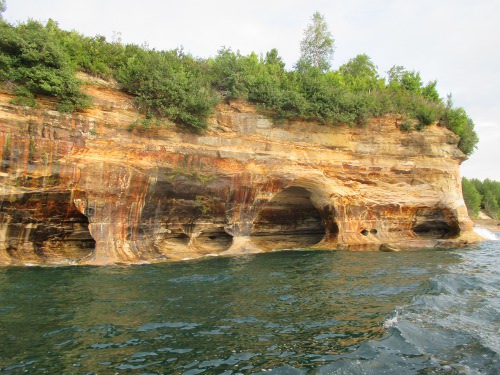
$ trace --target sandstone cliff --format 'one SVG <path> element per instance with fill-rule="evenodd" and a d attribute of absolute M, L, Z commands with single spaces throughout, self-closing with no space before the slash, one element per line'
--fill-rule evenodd
<path fill-rule="evenodd" d="M 465 157 L 457 148 L 458 137 L 443 127 L 433 125 L 420 132 L 402 132 L 399 128 L 400 119 L 394 116 L 372 119 L 365 128 L 331 127 L 297 121 L 278 126 L 246 103 L 236 102 L 219 105 L 211 120 L 210 131 L 203 134 L 193 134 L 168 124 L 143 130 L 139 127 L 131 131 L 129 126 L 140 117 L 134 109 L 133 100 L 103 81 L 86 85 L 86 92 L 94 98 L 94 106 L 86 112 L 69 115 L 54 111 L 50 100 L 42 100 L 38 109 L 11 105 L 11 93 L 0 91 L 0 264 L 61 263 L 108 264 L 192 258 L 211 254 L 234 254 L 296 248 L 371 250 L 392 250 L 464 244 L 475 239 L 461 193 L 459 166 Z"/>

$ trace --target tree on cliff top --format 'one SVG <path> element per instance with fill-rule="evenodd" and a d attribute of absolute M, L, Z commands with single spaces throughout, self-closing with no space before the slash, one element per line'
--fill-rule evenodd
<path fill-rule="evenodd" d="M 5 0 L 0 0 L 0 20 L 2 20 L 3 19 L 2 14 L 6 9 L 6 5 Z"/>
<path fill-rule="evenodd" d="M 159 51 L 142 46 L 109 42 L 102 36 L 88 37 L 73 31 L 63 31 L 51 19 L 44 25 L 32 20 L 14 25 L 0 20 L 0 85 L 13 91 L 15 104 L 36 106 L 40 96 L 51 96 L 58 99 L 57 109 L 68 112 L 83 109 L 91 102 L 81 89 L 82 83 L 74 74 L 79 71 L 104 79 L 114 79 L 120 84 L 122 90 L 134 95 L 139 109 L 146 118 L 144 127 L 152 121 L 160 124 L 162 117 L 200 131 L 207 127 L 207 119 L 220 99 L 244 99 L 256 104 L 278 120 L 300 119 L 330 124 L 365 125 L 368 118 L 391 113 L 400 115 L 404 120 L 415 119 L 419 121 L 416 130 L 423 130 L 425 126 L 439 121 L 460 136 L 459 149 L 469 156 L 475 150 L 478 140 L 473 123 L 462 108 L 454 108 L 450 100 L 446 106 L 436 90 L 436 80 L 424 86 L 419 73 L 396 66 L 390 71 L 388 83 L 378 75 L 376 66 L 366 54 L 359 55 L 342 65 L 339 70 L 331 70 L 330 65 L 334 49 L 334 41 L 321 14 L 315 12 L 301 45 L 302 56 L 295 69 L 288 71 L 275 48 L 264 56 L 253 53 L 247 56 L 223 47 L 216 57 L 208 59 L 195 58 L 179 50 Z M 5 0 L 0 0 L 0 12 L 5 9 Z"/>
<path fill-rule="evenodd" d="M 366 54 L 360 54 L 350 60 L 339 68 L 339 70 L 346 84 L 355 92 L 364 91 L 369 91 L 375 89 L 381 89 L 386 86 L 384 80 L 379 77 L 376 66 Z"/>
<path fill-rule="evenodd" d="M 334 52 L 334 40 L 328 28 L 328 26 L 323 16 L 319 12 L 315 12 L 311 19 L 312 23 L 308 25 L 304 32 L 304 38 L 300 44 L 301 56 L 297 64 L 297 68 L 304 68 L 311 66 L 318 68 L 322 71 L 327 71 L 330 67 L 330 62 L 332 61 Z"/>

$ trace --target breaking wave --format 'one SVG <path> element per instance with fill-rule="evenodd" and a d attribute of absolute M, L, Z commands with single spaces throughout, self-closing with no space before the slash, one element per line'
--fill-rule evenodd
<path fill-rule="evenodd" d="M 475 226 L 473 231 L 482 237 L 487 240 L 495 241 L 499 241 L 500 240 L 498 236 L 497 235 L 486 228 L 479 226 Z"/>

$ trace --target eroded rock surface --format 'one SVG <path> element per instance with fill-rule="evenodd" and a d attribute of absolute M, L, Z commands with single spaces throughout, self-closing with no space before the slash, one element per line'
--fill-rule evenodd
<path fill-rule="evenodd" d="M 9 105 L 12 96 L 7 92 L 0 92 L 0 264 L 57 263 L 108 264 L 184 259 L 217 254 L 235 254 L 297 248 L 372 250 L 392 251 L 419 247 L 454 246 L 476 240 L 462 197 L 459 167 L 465 156 L 456 148 L 458 138 L 446 129 L 433 124 L 421 132 L 403 132 L 398 129 L 401 119 L 391 116 L 373 119 L 364 128 L 334 127 L 296 121 L 278 126 L 245 103 L 237 102 L 220 105 L 211 120 L 210 131 L 200 135 L 182 131 L 173 125 L 130 130 L 133 123 L 140 118 L 131 99 L 103 82 L 87 86 L 87 92 L 94 97 L 94 107 L 84 113 L 65 115 L 52 110 L 53 103 L 42 101 L 37 109 Z"/>

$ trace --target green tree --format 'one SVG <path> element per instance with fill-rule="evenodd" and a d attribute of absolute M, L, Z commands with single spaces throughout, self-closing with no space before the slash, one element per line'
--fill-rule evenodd
<path fill-rule="evenodd" d="M 494 218 L 498 218 L 500 213 L 500 209 L 498 203 L 498 202 L 494 194 L 491 190 L 486 190 L 483 199 L 484 208 L 487 213 L 492 217 Z"/>
<path fill-rule="evenodd" d="M 284 61 L 282 59 L 279 55 L 278 51 L 275 47 L 273 49 L 266 53 L 265 59 L 264 61 L 266 65 L 271 66 L 275 66 L 279 67 L 280 70 L 284 71 L 285 65 Z"/>
<path fill-rule="evenodd" d="M 423 85 L 421 77 L 419 72 L 406 70 L 403 66 L 393 66 L 388 72 L 389 87 L 399 89 L 403 89 L 410 92 L 418 94 L 423 94 Z M 428 89 L 429 95 L 433 88 L 431 83 Z"/>
<path fill-rule="evenodd" d="M 437 80 L 433 80 L 435 81 L 431 81 L 422 89 L 422 93 L 425 98 L 433 102 L 438 103 L 442 102 L 441 98 L 440 98 L 436 88 L 437 84 Z"/>
<path fill-rule="evenodd" d="M 381 88 L 385 85 L 378 75 L 377 68 L 370 58 L 365 54 L 360 54 L 343 65 L 339 69 L 348 87 L 354 91 L 370 91 L 374 89 Z"/>
<path fill-rule="evenodd" d="M 5 0 L 0 0 L 0 20 L 4 19 L 3 18 L 2 13 L 4 13 L 6 10 L 6 4 Z"/>
<path fill-rule="evenodd" d="M 468 117 L 466 122 L 463 127 L 462 132 L 460 135 L 460 142 L 459 140 L 458 148 L 467 155 L 471 155 L 477 147 L 479 141 L 479 137 L 474 129 L 474 124 L 471 118 Z"/>
<path fill-rule="evenodd" d="M 390 68 L 391 69 L 387 72 L 388 78 L 389 87 L 397 88 L 400 87 L 401 77 L 405 69 L 403 66 L 397 65 L 395 65 Z"/>
<path fill-rule="evenodd" d="M 464 177 L 462 180 L 462 190 L 465 203 L 467 207 L 468 212 L 471 217 L 477 217 L 481 207 L 481 203 L 482 197 L 478 191 L 475 186 L 471 181 Z"/>
<path fill-rule="evenodd" d="M 464 109 L 460 107 L 456 108 L 452 108 L 451 98 L 448 98 L 448 105 L 445 114 L 444 121 L 448 128 L 458 135 L 460 136 L 459 149 L 467 155 L 471 155 L 474 150 L 476 149 L 479 138 L 474 129 L 474 124 L 471 118 L 469 117 Z"/>
<path fill-rule="evenodd" d="M 469 181 L 473 188 L 477 191 L 481 198 L 480 204 L 480 208 L 487 212 L 490 217 L 496 218 L 500 218 L 500 182 L 495 181 L 488 179 L 481 181 L 477 179 L 471 179 Z M 468 209 L 470 209 L 469 204 L 466 197 L 466 191 L 467 187 L 463 185 L 464 198 L 466 202 Z M 462 182 L 467 184 L 465 177 Z"/>
<path fill-rule="evenodd" d="M 4 22 L 0 23 L 0 78 L 14 84 L 14 91 L 18 97 L 15 102 L 25 105 L 35 105 L 34 95 L 46 95 L 55 97 L 59 99 L 58 110 L 69 112 L 87 107 L 90 103 L 88 97 L 80 91 L 81 82 L 75 76 L 74 71 L 68 62 L 68 57 L 58 44 L 57 40 L 52 39 L 46 27 L 38 22 L 30 20 L 15 27 Z"/>
<path fill-rule="evenodd" d="M 401 86 L 408 91 L 419 94 L 423 93 L 422 92 L 422 85 L 423 85 L 420 74 L 419 72 L 411 71 L 406 71 L 402 74 L 401 79 Z"/>
<path fill-rule="evenodd" d="M 304 32 L 304 38 L 300 44 L 301 56 L 297 65 L 300 70 L 311 66 L 323 71 L 330 69 L 330 64 L 333 58 L 334 50 L 334 40 L 329 30 L 323 15 L 316 11 L 311 18 L 312 23 L 308 25 Z"/>
<path fill-rule="evenodd" d="M 462 135 L 464 129 L 468 121 L 468 117 L 466 112 L 462 107 L 456 108 L 449 108 L 448 106 L 445 116 L 445 121 L 448 127 L 452 130 L 458 135 Z"/>
<path fill-rule="evenodd" d="M 57 23 L 53 20 L 49 19 L 46 26 L 52 40 L 57 41 L 62 51 L 66 53 L 68 57 L 68 61 L 74 70 L 82 71 L 91 75 L 97 76 L 101 78 L 108 79 L 113 76 L 113 70 L 125 64 L 126 62 L 125 47 L 118 42 L 109 43 L 104 36 L 87 37 L 82 35 L 75 31 L 65 31 L 60 29 Z"/>
<path fill-rule="evenodd" d="M 222 47 L 215 58 L 210 61 L 212 76 L 212 83 L 215 88 L 224 94 L 225 97 L 230 98 L 247 98 L 247 88 L 244 82 L 244 78 L 245 74 L 242 62 L 243 58 L 239 51 L 233 53 L 232 48 Z"/>
<path fill-rule="evenodd" d="M 489 179 L 485 179 L 482 183 L 484 193 L 483 198 L 483 204 L 484 208 L 491 217 L 496 218 L 500 217 L 500 183 Z"/>

